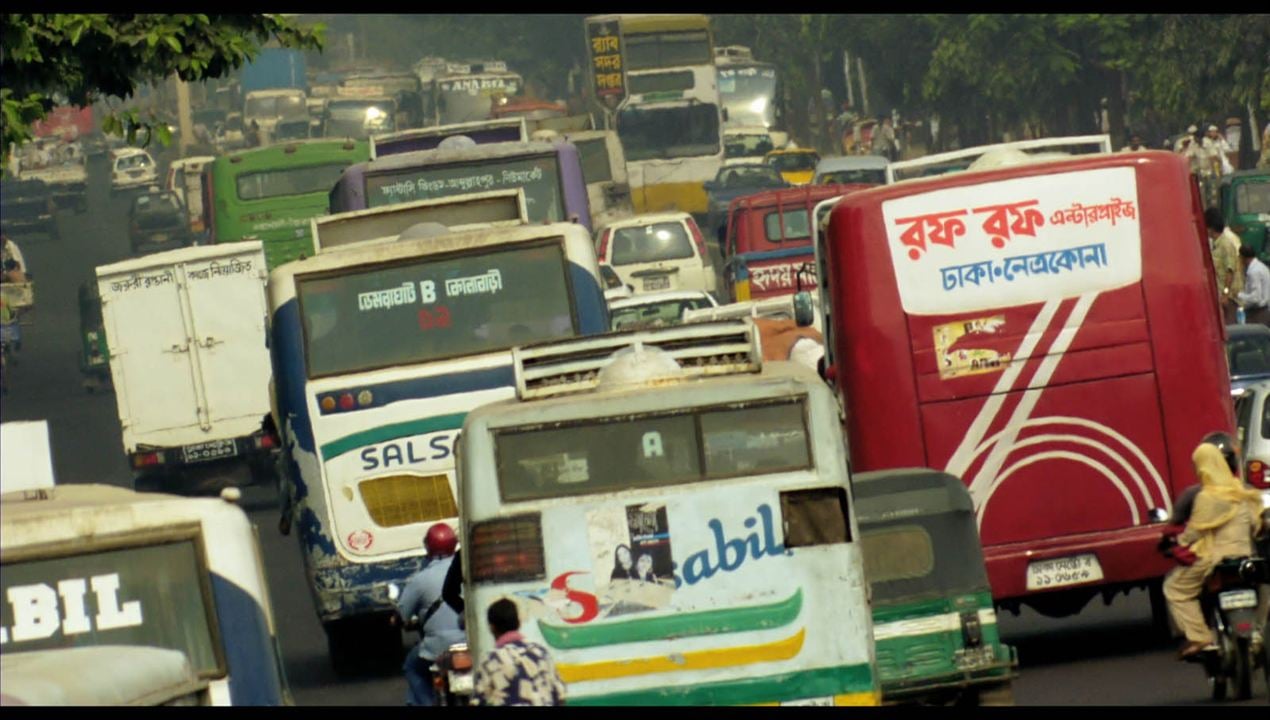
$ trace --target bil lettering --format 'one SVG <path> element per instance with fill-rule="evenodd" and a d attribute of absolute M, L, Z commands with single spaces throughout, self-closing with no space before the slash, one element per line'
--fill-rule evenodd
<path fill-rule="evenodd" d="M 12 628 L 0 627 L 0 644 L 17 643 L 50 638 L 60 630 L 65 637 L 92 631 L 94 618 L 97 630 L 108 630 L 142 625 L 143 617 L 140 601 L 134 600 L 121 603 L 119 598 L 120 580 L 118 572 L 83 578 L 71 578 L 57 582 L 56 587 L 43 583 L 11 586 L 4 592 L 12 613 Z M 86 608 L 85 597 L 90 587 L 96 598 L 96 617 L 91 619 Z M 61 609 L 58 600 L 60 595 Z"/>

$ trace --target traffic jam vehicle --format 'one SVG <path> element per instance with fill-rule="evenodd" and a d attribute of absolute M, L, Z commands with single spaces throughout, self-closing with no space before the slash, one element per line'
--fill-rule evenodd
<path fill-rule="evenodd" d="M 878 705 L 880 695 L 875 665 L 870 610 L 850 479 L 834 394 L 814 372 L 792 362 L 764 363 L 757 329 L 751 321 L 688 325 L 525 346 L 514 350 L 517 398 L 476 408 L 465 419 L 458 452 L 463 575 L 469 643 L 475 657 L 484 657 L 495 645 L 483 613 L 499 597 L 516 602 L 525 638 L 548 647 L 572 705 Z"/>
<path fill-rule="evenodd" d="M 814 251 L 811 237 L 812 211 L 822 201 L 870 186 L 858 185 L 819 185 L 762 192 L 735 199 L 729 207 L 724 249 L 725 266 L 724 278 L 733 299 L 739 301 L 777 297 L 815 286 Z"/>
<path fill-rule="evenodd" d="M 891 165 L 887 172 L 980 155 L 968 171 L 909 181 L 847 195 L 834 203 L 816 249 L 826 338 L 826 373 L 842 397 L 854 470 L 863 472 L 920 465 L 946 471 L 966 482 L 974 503 L 995 600 L 1015 612 L 1022 603 L 1056 618 L 1076 613 L 1094 596 L 1148 587 L 1157 624 L 1166 622 L 1160 579 L 1174 564 L 1155 551 L 1160 529 L 1151 526 L 1182 489 L 1195 482 L 1190 455 L 1205 434 L 1235 429 L 1223 331 L 1199 192 L 1183 159 L 1166 152 L 1111 153 L 1106 135 L 1031 141 L 964 150 Z M 1026 151 L 1095 144 L 1101 153 L 1049 160 L 1029 156 Z"/>
<path fill-rule="evenodd" d="M 675 290 L 697 290 L 714 293 L 717 289 L 717 277 L 702 233 L 692 216 L 683 211 L 640 215 L 610 223 L 598 233 L 597 252 L 600 261 L 612 266 L 626 284 L 631 285 L 634 294 Z"/>

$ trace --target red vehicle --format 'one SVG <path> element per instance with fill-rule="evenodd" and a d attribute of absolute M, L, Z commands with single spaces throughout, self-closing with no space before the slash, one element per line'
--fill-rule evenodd
<path fill-rule="evenodd" d="M 816 205 L 825 200 L 873 186 L 866 184 L 836 184 L 807 186 L 762 192 L 734 199 L 729 206 L 728 222 L 723 251 L 725 259 L 725 281 L 735 302 L 755 300 L 792 294 L 803 288 L 815 287 L 814 250 L 811 239 L 811 219 Z M 801 289 L 798 276 L 801 269 Z"/>
<path fill-rule="evenodd" d="M 93 108 L 91 106 L 82 108 L 66 105 L 53 108 L 44 119 L 35 123 L 32 128 L 33 135 L 38 138 L 58 136 L 67 141 L 71 141 L 80 137 L 85 137 L 93 133 L 95 128 Z"/>
<path fill-rule="evenodd" d="M 1170 152 L 1081 155 L 911 180 L 848 195 L 833 206 L 817 247 L 827 344 L 826 373 L 844 403 L 853 472 L 932 466 L 963 478 L 975 502 L 990 580 L 997 603 L 1016 612 L 1021 602 L 1055 618 L 1076 613 L 1093 597 L 1147 586 L 1157 622 L 1165 616 L 1159 580 L 1173 565 L 1156 551 L 1159 516 L 1183 488 L 1196 483 L 1190 456 L 1205 433 L 1235 430 L 1221 321 L 1198 189 L 1185 162 Z"/>
<path fill-rule="evenodd" d="M 505 98 L 506 102 L 500 102 L 496 98 L 491 104 L 490 119 L 499 119 L 511 117 L 524 117 L 529 120 L 536 120 L 567 117 L 569 108 L 562 104 L 532 98 L 518 97 L 516 98 Z"/>

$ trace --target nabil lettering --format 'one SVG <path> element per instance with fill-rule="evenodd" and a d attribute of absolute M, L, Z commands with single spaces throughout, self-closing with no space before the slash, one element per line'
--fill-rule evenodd
<path fill-rule="evenodd" d="M 720 572 L 731 572 L 738 569 L 748 560 L 758 560 L 764 557 L 783 555 L 785 548 L 775 540 L 773 511 L 765 502 L 757 508 L 758 518 L 748 516 L 742 524 L 750 533 L 743 537 L 725 538 L 723 524 L 718 518 L 712 518 L 706 522 L 714 539 L 713 555 L 710 547 L 691 554 L 683 564 L 683 573 L 680 577 L 678 563 L 673 564 L 675 587 L 683 585 L 693 585 Z M 761 523 L 761 531 L 755 528 Z"/>

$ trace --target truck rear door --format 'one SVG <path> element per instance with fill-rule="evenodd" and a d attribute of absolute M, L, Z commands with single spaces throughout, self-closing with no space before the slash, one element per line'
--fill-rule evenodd
<path fill-rule="evenodd" d="M 271 375 L 270 360 L 265 338 L 266 305 L 265 288 L 265 262 L 263 253 L 256 244 L 256 251 L 241 251 L 214 258 L 188 262 L 184 265 L 191 322 L 191 335 L 202 385 L 205 392 L 209 422 L 215 429 L 212 434 L 218 437 L 242 436 L 251 433 L 268 411 L 268 385 Z"/>
<path fill-rule="evenodd" d="M 111 367 L 126 450 L 134 450 L 138 437 L 148 444 L 161 444 L 159 437 L 166 432 L 198 426 L 199 405 L 194 384 L 191 349 L 192 336 L 187 327 L 181 301 L 177 273 L 170 266 L 114 274 L 98 278 L 104 322 L 111 355 Z"/>

